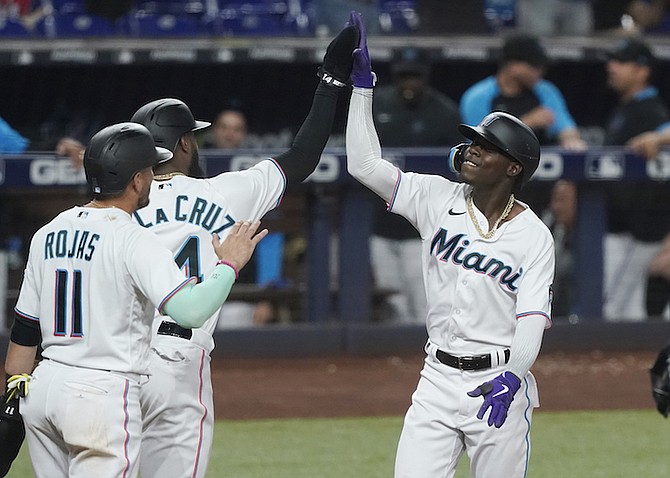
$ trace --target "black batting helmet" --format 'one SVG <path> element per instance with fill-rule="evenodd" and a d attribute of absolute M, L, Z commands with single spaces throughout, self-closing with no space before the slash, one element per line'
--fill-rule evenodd
<path fill-rule="evenodd" d="M 493 112 L 488 115 L 475 127 L 463 124 L 459 125 L 459 130 L 464 136 L 472 141 L 480 139 L 492 145 L 506 155 L 523 166 L 522 176 L 520 180 L 519 189 L 527 183 L 538 167 L 540 158 L 540 143 L 533 130 L 513 115 L 503 112 Z M 450 154 L 450 159 L 453 169 L 459 172 L 463 159 L 463 148 L 455 147 Z"/>
<path fill-rule="evenodd" d="M 98 197 L 118 194 L 122 192 L 135 174 L 145 168 L 154 166 L 172 158 L 172 153 L 167 149 L 155 146 L 150 132 L 142 125 L 131 122 L 126 122 L 105 127 L 92 137 L 84 155 L 84 165 L 87 181 L 93 194 Z"/>
<path fill-rule="evenodd" d="M 212 123 L 195 120 L 190 108 L 183 101 L 173 98 L 163 98 L 148 103 L 138 109 L 132 117 L 131 121 L 142 124 L 149 130 L 154 139 L 156 145 L 174 151 L 178 142 L 182 135 L 186 133 L 203 129 L 209 127 Z"/>

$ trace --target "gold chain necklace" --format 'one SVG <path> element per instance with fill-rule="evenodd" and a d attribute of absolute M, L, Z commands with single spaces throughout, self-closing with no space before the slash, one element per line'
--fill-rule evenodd
<path fill-rule="evenodd" d="M 496 232 L 501 222 L 505 220 L 511 211 L 515 201 L 515 196 L 511 194 L 506 206 L 501 215 L 495 222 L 492 228 L 486 233 L 484 233 L 475 215 L 472 196 L 473 195 L 472 190 L 467 197 L 467 208 L 469 215 L 473 222 L 477 231 L 482 238 L 490 240 Z"/>
<path fill-rule="evenodd" d="M 174 172 L 158 175 L 154 175 L 154 180 L 159 181 L 163 181 L 171 179 L 175 177 L 175 176 L 184 175 L 182 172 L 176 171 Z"/>

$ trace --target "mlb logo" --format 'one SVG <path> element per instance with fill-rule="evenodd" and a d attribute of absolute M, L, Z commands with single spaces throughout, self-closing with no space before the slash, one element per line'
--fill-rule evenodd
<path fill-rule="evenodd" d="M 603 180 L 620 179 L 624 177 L 625 171 L 625 157 L 624 153 L 608 152 L 602 153 L 594 153 L 587 155 L 585 163 L 585 176 L 590 179 L 599 179 Z"/>
<path fill-rule="evenodd" d="M 556 180 L 562 177 L 564 170 L 564 161 L 561 154 L 552 152 L 542 154 L 538 168 L 534 174 L 532 179 L 549 180 Z"/>
<path fill-rule="evenodd" d="M 163 184 L 159 184 L 158 188 L 160 189 L 158 190 L 171 189 L 173 185 L 172 183 L 161 183 Z"/>
<path fill-rule="evenodd" d="M 649 178 L 656 180 L 662 181 L 670 179 L 670 151 L 661 151 L 655 159 L 646 161 L 646 171 Z"/>

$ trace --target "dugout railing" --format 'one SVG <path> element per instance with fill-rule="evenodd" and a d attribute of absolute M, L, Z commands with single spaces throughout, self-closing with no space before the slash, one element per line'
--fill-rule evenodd
<path fill-rule="evenodd" d="M 375 321 L 375 304 L 391 291 L 375 290 L 369 271 L 368 237 L 371 231 L 372 195 L 347 174 L 344 150 L 326 150 L 317 169 L 303 185 L 304 209 L 290 212 L 304 215 L 306 252 L 303 281 L 272 289 L 250 286 L 239 287 L 233 294 L 234 299 L 254 301 L 266 298 L 283 303 L 292 302 L 299 315 L 290 323 L 251 329 L 233 329 L 216 332 L 220 352 L 235 355 L 310 355 L 346 352 L 375 354 L 415 350 L 425 338 L 424 326 L 395 326 Z M 608 346 L 630 348 L 659 345 L 670 336 L 670 322 L 629 323 L 625 322 L 607 323 L 602 320 L 602 238 L 606 228 L 605 185 L 620 182 L 650 183 L 670 181 L 670 151 L 662 151 L 655 160 L 646 161 L 623 148 L 592 148 L 585 152 L 572 152 L 548 147 L 543 149 L 541 165 L 529 187 L 540 208 L 553 182 L 562 179 L 576 181 L 579 193 L 575 247 L 575 298 L 570 322 L 558 317 L 553 331 L 546 335 L 545 346 L 578 347 Z M 81 202 L 86 196 L 85 178 L 82 170 L 76 170 L 68 160 L 49 152 L 0 156 L 0 192 L 3 238 L 11 237 L 14 230 L 29 238 L 37 227 L 61 210 Z M 448 168 L 444 149 L 384 149 L 384 156 L 405 170 L 455 176 Z M 205 149 L 201 154 L 202 162 L 208 175 L 247 168 L 268 155 L 266 151 L 248 150 L 232 155 Z M 20 283 L 20 272 L 7 267 L 10 251 L 5 251 L 0 262 L 9 273 L 0 278 L 4 294 L 5 332 Z M 22 253 L 28 252 L 25 242 Z"/>

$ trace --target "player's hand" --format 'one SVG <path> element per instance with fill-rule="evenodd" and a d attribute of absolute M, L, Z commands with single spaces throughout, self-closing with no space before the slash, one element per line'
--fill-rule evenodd
<path fill-rule="evenodd" d="M 483 396 L 484 402 L 477 414 L 477 419 L 482 419 L 489 408 L 491 409 L 489 414 L 488 425 L 500 428 L 506 420 L 509 407 L 513 400 L 515 393 L 520 389 L 520 379 L 510 372 L 504 372 L 488 382 L 483 383 L 475 389 L 467 393 L 471 397 Z"/>
<path fill-rule="evenodd" d="M 367 88 L 371 88 L 375 86 L 376 82 L 376 75 L 372 71 L 370 58 L 367 45 L 367 37 L 365 27 L 359 12 L 352 12 L 350 18 L 350 23 L 356 26 L 360 33 L 360 39 L 357 47 L 353 52 L 353 67 L 351 76 L 354 87 Z"/>
<path fill-rule="evenodd" d="M 10 376 L 7 380 L 7 400 L 11 399 L 15 397 L 26 397 L 28 393 L 29 385 L 32 375 L 25 373 Z"/>
<path fill-rule="evenodd" d="M 218 235 L 213 234 L 212 241 L 215 251 L 220 260 L 224 260 L 232 264 L 237 271 L 241 270 L 249 261 L 254 251 L 257 244 L 268 234 L 268 230 L 264 229 L 257 233 L 258 229 L 260 225 L 260 221 L 238 221 L 223 242 L 220 241 Z"/>
<path fill-rule="evenodd" d="M 533 129 L 539 129 L 548 128 L 555 122 L 555 116 L 552 110 L 543 106 L 538 106 L 519 118 L 527 125 Z"/>
<path fill-rule="evenodd" d="M 654 131 L 648 131 L 634 137 L 629 140 L 627 144 L 634 152 L 648 159 L 652 159 L 656 158 L 660 150 L 661 144 L 661 138 L 658 132 Z"/>
<path fill-rule="evenodd" d="M 340 88 L 349 84 L 353 66 L 353 52 L 359 42 L 359 32 L 357 27 L 352 24 L 347 23 L 343 29 L 330 43 L 327 48 L 322 65 L 319 70 L 319 76 L 323 82 Z"/>
<path fill-rule="evenodd" d="M 83 159 L 85 148 L 85 146 L 81 143 L 73 138 L 65 137 L 58 141 L 55 151 L 59 155 L 69 157 L 75 169 L 81 169 L 83 166 Z"/>

